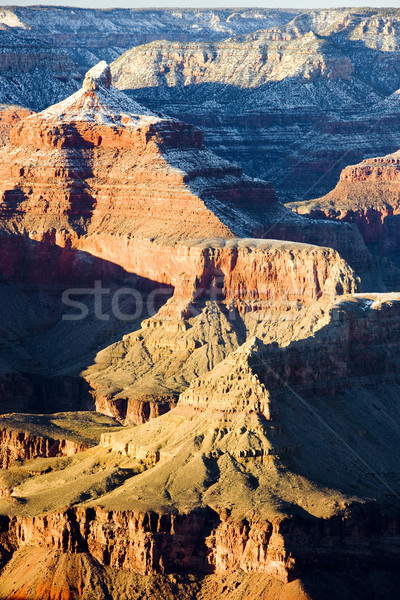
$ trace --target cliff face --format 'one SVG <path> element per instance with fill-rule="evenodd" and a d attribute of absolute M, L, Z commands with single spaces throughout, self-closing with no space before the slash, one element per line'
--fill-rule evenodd
<path fill-rule="evenodd" d="M 220 522 L 216 515 L 201 513 L 197 515 L 158 515 L 154 513 L 140 513 L 113 511 L 97 509 L 71 509 L 64 512 L 44 517 L 18 518 L 3 522 L 1 533 L 9 536 L 16 548 L 33 547 L 46 548 L 68 554 L 75 553 L 86 553 L 104 567 L 146 575 L 182 571 L 197 573 L 220 573 L 239 568 L 246 573 L 268 574 L 285 583 L 297 578 L 300 566 L 309 570 L 328 567 L 334 557 L 324 558 L 324 550 L 330 546 L 336 546 L 340 539 L 344 551 L 342 556 L 337 555 L 336 571 L 345 573 L 351 566 L 351 557 L 355 552 L 360 559 L 367 540 L 366 533 L 371 518 L 366 511 L 349 510 L 344 518 L 332 518 L 324 524 L 322 534 L 313 524 L 279 518 L 272 522 L 254 520 L 235 522 L 230 519 Z M 379 538 L 380 558 L 373 563 L 368 551 L 364 550 L 366 559 L 377 569 L 385 565 L 385 560 L 397 560 L 397 553 L 391 546 L 400 526 L 387 517 L 381 524 L 378 534 Z"/>
<path fill-rule="evenodd" d="M 18 460 L 30 460 L 39 457 L 47 457 L 66 456 L 80 452 L 89 447 L 84 444 L 70 440 L 57 440 L 33 436 L 24 432 L 11 431 L 3 428 L 0 432 L 0 462 L 1 468 L 7 468 Z"/>
<path fill-rule="evenodd" d="M 10 132 L 13 127 L 22 119 L 33 113 L 30 110 L 19 106 L 5 105 L 0 105 L 0 145 L 5 145 L 9 143 L 10 139 Z"/>
<path fill-rule="evenodd" d="M 2 191 L 3 222 L 22 214 L 25 222 L 36 220 L 36 239 L 41 239 L 53 225 L 58 231 L 55 243 L 87 249 L 91 242 L 95 246 L 101 223 L 101 232 L 108 236 L 153 238 L 171 242 L 177 238 L 232 237 L 243 229 L 249 234 L 270 205 L 279 210 L 273 190 L 269 184 L 252 180 L 243 175 L 240 168 L 218 158 L 203 148 L 201 132 L 193 127 L 145 109 L 110 86 L 109 69 L 104 77 L 94 69 L 87 77 L 81 90 L 63 103 L 25 120 L 13 130 L 10 149 L 2 153 L 3 184 Z M 234 232 L 230 228 L 229 215 L 239 218 Z M 218 215 L 218 207 L 226 212 L 227 225 Z M 94 239 L 77 244 L 83 233 Z M 245 201 L 249 203 L 249 209 L 244 212 Z M 42 159 L 37 162 L 38 151 Z M 174 205 L 173 219 L 170 213 Z M 156 229 L 153 217 L 158 221 Z"/>
<path fill-rule="evenodd" d="M 201 39 L 224 39 L 233 35 L 243 34 L 271 26 L 279 26 L 291 20 L 300 11 L 268 9 L 246 9 L 238 11 L 227 9 L 91 9 L 59 7 L 14 7 L 10 7 L 2 11 L 0 18 L 0 26 L 18 33 L 22 39 L 32 37 L 43 44 L 48 44 L 55 48 L 61 48 L 85 71 L 100 60 L 112 60 L 133 46 L 149 42 L 155 39 L 168 39 L 186 41 Z"/>
<path fill-rule="evenodd" d="M 23 284 L 49 286 L 56 290 L 101 281 L 127 281 L 131 273 L 145 309 L 136 317 L 138 334 L 110 346 L 92 362 L 86 373 L 97 409 L 122 421 L 139 423 L 164 413 L 176 404 L 178 394 L 199 374 L 207 371 L 244 341 L 257 319 L 270 323 L 274 314 L 282 315 L 281 302 L 290 316 L 314 302 L 359 290 L 357 275 L 335 251 L 307 245 L 307 241 L 338 249 L 361 275 L 374 268 L 356 227 L 300 218 L 279 203 L 270 184 L 244 176 L 240 168 L 219 158 L 204 148 L 200 130 L 142 107 L 111 86 L 110 70 L 103 62 L 89 72 L 80 91 L 58 105 L 25 119 L 12 130 L 10 145 L 0 151 L 2 246 L 0 266 L 4 275 Z M 221 334 L 205 339 L 202 329 L 211 318 L 208 308 L 216 305 Z M 57 373 L 66 367 L 49 354 L 44 335 L 36 347 Z M 235 236 L 253 235 L 295 240 L 300 243 L 238 240 Z M 53 343 L 59 346 L 58 337 L 66 331 L 66 324 L 54 328 Z M 61 355 L 77 372 L 77 364 L 60 349 Z M 173 296 L 153 319 L 145 320 L 169 298 Z M 247 324 L 229 323 L 234 313 Z M 88 349 L 96 344 L 90 341 L 98 330 L 89 332 Z M 130 366 L 133 355 L 137 368 L 133 373 Z M 99 349 L 108 345 L 106 333 Z M 221 335 L 227 348 L 219 347 Z M 277 336 L 285 337 L 283 326 Z M 159 292 L 161 301 L 152 297 Z"/>
<path fill-rule="evenodd" d="M 399 111 L 395 93 L 400 86 L 398 64 L 399 42 L 396 34 L 399 18 L 398 10 L 390 11 L 340 9 L 307 12 L 296 16 L 288 23 L 218 42 L 196 42 L 190 43 L 157 41 L 133 48 L 115 60 L 112 66 L 114 84 L 156 110 L 162 106 L 168 113 L 205 128 L 206 143 L 221 156 L 234 158 L 251 175 L 271 180 L 280 198 L 286 201 L 308 199 L 326 193 L 335 186 L 342 168 L 370 156 L 386 154 L 397 149 Z"/>
<path fill-rule="evenodd" d="M 1 271 L 15 285 L 14 295 L 0 285 L 4 315 L 17 314 L 17 323 L 10 328 L 4 316 L 5 344 L 0 365 L 8 394 L 27 377 L 27 388 L 40 377 L 78 375 L 91 384 L 96 413 L 67 415 L 5 415 L 0 420 L 0 457 L 4 467 L 0 489 L 0 591 L 22 568 L 18 558 L 56 554 L 68 574 L 72 563 L 78 571 L 49 593 L 51 577 L 35 578 L 6 593 L 29 596 L 117 597 L 127 577 L 167 577 L 177 571 L 186 577 L 227 576 L 233 571 L 261 574 L 288 586 L 298 578 L 322 571 L 347 572 L 358 560 L 361 574 L 373 566 L 391 573 L 397 563 L 399 463 L 396 448 L 400 439 L 398 402 L 400 303 L 399 294 L 357 294 L 361 286 L 356 272 L 335 249 L 307 244 L 311 239 L 343 249 L 362 275 L 371 268 L 372 260 L 353 225 L 306 219 L 279 204 L 270 184 L 244 176 L 240 168 L 207 152 L 198 129 L 140 106 L 112 87 L 110 69 L 102 62 L 86 75 L 82 89 L 60 104 L 22 120 L 11 133 L 10 144 L 0 151 Z M 123 286 L 126 294 L 137 292 L 146 309 L 125 323 L 117 316 L 113 296 Z M 73 323 L 59 302 L 60 293 L 72 286 L 84 305 L 92 297 L 89 314 Z M 109 285 L 104 313 L 99 313 L 92 287 L 97 281 Z M 30 325 L 26 321 L 22 292 L 25 288 L 40 309 Z M 272 234 L 299 242 L 248 238 L 253 235 L 267 236 Z M 69 397 L 76 395 L 71 381 Z M 51 385 L 45 399 L 53 398 Z"/>
<path fill-rule="evenodd" d="M 3 71 L 0 100 L 25 105 L 40 111 L 78 89 L 84 72 L 100 60 L 114 61 L 115 84 L 155 110 L 161 110 L 205 129 L 207 145 L 225 159 L 237 161 L 249 175 L 272 181 L 280 197 L 288 201 L 321 196 L 333 188 L 343 168 L 366 157 L 394 152 L 398 146 L 398 109 L 385 103 L 400 87 L 398 27 L 399 14 L 397 9 L 267 10 L 115 10 L 106 11 L 49 7 L 34 8 L 6 8 L 2 13 Z"/>
<path fill-rule="evenodd" d="M 314 218 L 332 219 L 356 224 L 366 243 L 376 252 L 383 255 L 390 255 L 398 251 L 399 247 L 398 232 L 398 218 L 400 202 L 400 151 L 381 158 L 376 158 L 365 160 L 357 165 L 347 167 L 341 174 L 340 179 L 335 189 L 322 198 L 303 203 L 294 203 L 291 207 L 299 213 Z"/>
<path fill-rule="evenodd" d="M 0 417 L 0 460 L 2 469 L 7 469 L 23 462 L 38 458 L 58 457 L 74 455 L 96 445 L 100 439 L 100 434 L 106 429 L 112 430 L 117 428 L 117 424 L 113 419 L 94 413 L 82 412 L 76 413 L 62 413 L 46 415 L 31 415 L 16 413 Z"/>
<path fill-rule="evenodd" d="M 318 322 L 306 317 L 306 312 L 311 305 L 326 307 L 336 296 L 357 291 L 359 284 L 353 272 L 335 251 L 301 244 L 256 240 L 221 242 L 218 247 L 203 244 L 188 249 L 184 275 L 174 280 L 174 295 L 154 316 L 143 321 L 139 329 L 97 354 L 94 364 L 85 371 L 84 376 L 92 388 L 97 410 L 126 422 L 141 423 L 148 417 L 156 416 L 173 407 L 179 394 L 189 382 L 207 371 L 240 345 L 257 328 L 259 332 L 281 341 L 285 336 L 285 325 L 293 336 L 307 335 Z M 304 315 L 303 330 L 293 331 L 293 324 L 300 314 Z"/>
<path fill-rule="evenodd" d="M 203 280 L 202 265 L 208 261 L 207 252 L 193 246 L 193 240 L 250 236 L 285 239 L 334 247 L 361 273 L 371 269 L 370 258 L 355 228 L 301 219 L 279 203 L 271 184 L 245 176 L 240 168 L 214 155 L 203 147 L 202 133 L 194 127 L 142 107 L 111 86 L 110 70 L 102 63 L 88 73 L 81 90 L 60 104 L 25 119 L 12 130 L 10 145 L 0 151 L 0 216 L 2 224 L 3 273 L 31 276 L 33 271 L 27 261 L 41 263 L 39 254 L 49 254 L 48 263 L 54 265 L 51 277 L 69 278 L 68 273 L 95 270 L 93 264 L 89 267 L 90 255 L 120 267 L 157 283 L 178 285 L 177 275 L 181 273 Z M 42 281 L 47 272 L 35 274 Z M 218 258 L 212 269 L 219 269 Z M 186 244 L 176 245 L 177 238 Z"/>

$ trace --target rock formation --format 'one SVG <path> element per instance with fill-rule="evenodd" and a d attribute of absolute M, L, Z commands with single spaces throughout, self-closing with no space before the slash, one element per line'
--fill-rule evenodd
<path fill-rule="evenodd" d="M 389 450 L 400 435 L 396 400 L 398 393 L 398 363 L 399 295 L 346 295 L 331 306 L 315 335 L 282 347 L 252 337 L 206 375 L 195 379 L 170 412 L 143 425 L 103 434 L 99 448 L 81 453 L 79 464 L 59 459 L 49 472 L 43 459 L 33 480 L 27 479 L 23 466 L 12 470 L 13 493 L 0 499 L 1 527 L 3 562 L 15 553 L 2 584 L 7 586 L 18 571 L 18 561 L 47 552 L 49 557 L 64 556 L 64 561 L 94 561 L 117 577 L 125 573 L 165 577 L 174 572 L 221 575 L 235 569 L 271 577 L 286 585 L 301 577 L 332 569 L 336 574 L 352 571 L 354 576 L 364 577 L 363 571 L 370 568 L 390 570 L 399 560 L 396 541 L 399 530 L 396 502 L 398 471 L 397 455 Z M 97 588 L 109 585 L 112 598 L 115 585 L 98 570 Z M 183 582 L 179 593 L 188 593 L 191 584 Z M 383 330 L 389 333 L 389 340 L 382 337 Z M 47 585 L 47 574 L 39 585 Z"/>
<path fill-rule="evenodd" d="M 26 261 L 34 261 L 38 251 L 51 254 L 55 270 L 62 269 L 64 282 L 70 272 L 85 269 L 85 264 L 76 269 L 80 253 L 87 253 L 152 281 L 176 286 L 176 274 L 193 272 L 193 262 L 202 262 L 202 250 L 193 247 L 193 240 L 216 238 L 228 239 L 252 236 L 291 240 L 333 247 L 360 272 L 371 270 L 370 259 L 355 228 L 304 220 L 279 204 L 271 184 L 246 177 L 239 167 L 217 157 L 203 147 L 202 133 L 196 128 L 142 107 L 111 86 L 109 69 L 104 62 L 87 73 L 82 89 L 63 102 L 21 121 L 11 132 L 11 145 L 0 151 L 0 215 L 3 233 L 0 240 L 7 263 L 0 266 L 3 272 L 32 275 L 34 268 Z M 57 255 L 51 250 L 54 245 L 63 248 Z M 202 280 L 202 272 L 195 272 L 194 276 Z M 35 280 L 47 274 L 34 274 Z"/>
<path fill-rule="evenodd" d="M 226 355 L 217 336 L 207 341 L 201 331 L 207 316 L 207 302 L 218 301 L 218 313 L 259 314 L 281 302 L 297 307 L 325 298 L 355 291 L 360 286 L 354 273 L 336 252 L 303 244 L 307 241 L 338 248 L 362 275 L 371 268 L 370 258 L 355 227 L 312 221 L 297 216 L 279 203 L 270 184 L 244 176 L 240 168 L 213 155 L 203 147 L 202 134 L 196 128 L 139 106 L 111 86 L 109 68 L 103 62 L 87 74 L 82 89 L 62 103 L 21 121 L 11 132 L 11 143 L 0 152 L 1 273 L 23 285 L 55 286 L 57 293 L 71 285 L 85 285 L 98 279 L 107 283 L 132 279 L 135 290 L 139 286 L 143 298 L 154 290 L 153 308 L 148 302 L 136 319 L 145 332 L 136 336 L 137 342 L 129 352 L 131 341 L 105 351 L 107 366 L 98 377 L 96 364 L 87 373 L 97 408 L 124 421 L 142 422 L 173 407 L 179 394 L 199 370 L 208 369 Z M 49 329 L 60 317 L 60 307 L 53 308 L 53 317 L 34 343 L 45 364 L 37 366 L 38 373 L 49 367 L 57 374 L 79 375 L 82 363 L 76 358 L 71 371 L 66 371 L 65 360 L 72 361 L 61 346 L 59 358 L 53 351 L 69 323 Z M 240 343 L 227 315 L 220 331 L 232 350 Z M 256 235 L 297 240 L 301 243 L 238 240 L 235 236 Z M 159 385 L 165 370 L 160 357 L 175 354 L 170 366 L 170 385 Z M 125 367 L 124 355 L 132 356 L 139 351 L 137 372 Z M 169 297 L 173 295 L 155 320 L 146 321 Z M 144 352 L 157 358 L 158 367 L 143 358 Z M 98 336 L 101 322 L 97 321 L 88 336 Z M 31 410 L 30 391 L 21 410 Z M 119 364 L 109 382 L 107 373 L 114 369 L 116 354 Z M 178 374 L 184 362 L 187 366 L 184 381 Z M 58 404 L 58 410 L 70 410 L 74 406 Z M 201 315 L 194 323 L 181 320 Z M 48 337 L 54 342 L 48 352 Z M 22 370 L 18 362 L 10 368 Z M 183 342 L 181 333 L 189 328 Z M 211 347 L 213 359 L 207 358 Z"/>
<path fill-rule="evenodd" d="M 327 193 L 335 184 L 342 168 L 365 158 L 389 153 L 398 148 L 399 124 L 399 110 L 395 95 L 400 86 L 398 63 L 399 43 L 395 33 L 399 22 L 399 10 L 355 9 L 306 11 L 289 22 L 220 41 L 157 41 L 134 47 L 117 58 L 112 65 L 114 84 L 155 110 L 161 107 L 170 114 L 202 127 L 205 131 L 207 145 L 219 155 L 237 161 L 248 174 L 272 181 L 280 198 L 286 201 L 308 199 Z"/>
<path fill-rule="evenodd" d="M 75 413 L 61 413 L 50 415 L 37 415 L 16 413 L 9 415 L 5 415 L 0 418 L 0 464 L 2 469 L 7 469 L 16 463 L 41 457 L 52 457 L 73 455 L 96 445 L 100 439 L 100 435 L 106 429 L 118 429 L 116 422 L 98 413 L 73 412 Z"/>
<path fill-rule="evenodd" d="M 9 135 L 10 131 L 18 122 L 18 121 L 32 113 L 30 110 L 19 106 L 7 105 L 0 105 L 0 146 L 5 145 L 9 143 L 10 139 Z"/>
<path fill-rule="evenodd" d="M 398 27 L 399 9 L 355 8 L 308 11 L 259 9 L 237 10 L 224 9 L 146 10 L 101 10 L 52 7 L 8 7 L 0 15 L 0 33 L 3 41 L 0 101 L 17 103 L 39 111 L 79 88 L 83 74 L 100 60 L 114 61 L 115 84 L 157 112 L 161 110 L 205 129 L 207 146 L 226 159 L 237 161 L 249 175 L 272 181 L 280 198 L 286 201 L 313 198 L 327 193 L 335 184 L 342 169 L 367 157 L 387 154 L 398 149 L 399 121 L 394 94 L 400 87 Z"/>
<path fill-rule="evenodd" d="M 202 279 L 197 275 L 197 288 L 188 286 L 189 274 L 175 289 L 174 296 L 151 318 L 142 322 L 140 329 L 124 336 L 122 340 L 105 349 L 96 356 L 95 363 L 83 374 L 92 387 L 97 409 L 124 421 L 143 422 L 150 415 L 158 416 L 160 405 L 163 412 L 175 403 L 179 394 L 193 378 L 206 372 L 241 344 L 246 336 L 255 332 L 282 340 L 290 334 L 291 339 L 308 335 L 319 324 L 316 318 L 337 295 L 357 290 L 359 285 L 350 269 L 335 252 L 306 245 L 258 240 L 222 243 L 220 248 L 201 247 L 205 266 Z M 193 264 L 199 266 L 200 260 L 192 252 Z"/>
<path fill-rule="evenodd" d="M 383 157 L 364 160 L 360 164 L 348 167 L 342 171 L 339 181 L 335 189 L 322 198 L 307 202 L 290 204 L 291 208 L 300 214 L 316 218 L 330 219 L 348 222 L 356 224 L 366 243 L 373 252 L 386 256 L 396 254 L 399 249 L 399 231 L 400 193 L 400 151 Z"/>

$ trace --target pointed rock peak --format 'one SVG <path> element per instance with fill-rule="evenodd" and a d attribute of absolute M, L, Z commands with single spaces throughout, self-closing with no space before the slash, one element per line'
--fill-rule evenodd
<path fill-rule="evenodd" d="M 98 90 L 101 86 L 109 90 L 111 86 L 111 73 L 110 66 L 104 61 L 102 61 L 93 67 L 86 73 L 82 87 L 86 91 Z"/>
<path fill-rule="evenodd" d="M 175 120 L 161 114 L 157 114 L 136 102 L 128 96 L 114 87 L 111 82 L 111 73 L 109 65 L 103 60 L 88 71 L 83 82 L 82 88 L 58 104 L 53 105 L 36 115 L 35 119 L 31 119 L 30 123 L 35 123 L 38 128 L 43 127 L 44 121 L 48 125 L 72 124 L 76 126 L 82 122 L 110 127 L 119 127 L 123 129 L 136 128 L 162 122 L 171 122 Z"/>

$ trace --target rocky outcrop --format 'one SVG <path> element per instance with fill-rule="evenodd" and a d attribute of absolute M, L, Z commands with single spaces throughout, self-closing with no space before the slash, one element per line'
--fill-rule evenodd
<path fill-rule="evenodd" d="M 335 189 L 325 196 L 309 202 L 295 203 L 290 206 L 300 214 L 316 218 L 329 219 L 348 222 L 356 224 L 366 243 L 375 252 L 382 255 L 390 255 L 398 251 L 399 247 L 398 225 L 400 201 L 400 151 L 381 158 L 367 159 L 357 165 L 347 167 L 341 174 L 340 179 Z"/>
<path fill-rule="evenodd" d="M 8 399 L 11 387 L 20 388 L 40 400 L 40 389 L 32 390 L 32 383 L 57 372 L 60 388 L 72 371 L 91 384 L 95 408 L 117 418 L 118 422 L 96 412 L 70 415 L 7 415 L 0 419 L 0 459 L 3 463 L 0 487 L 0 591 L 19 556 L 57 555 L 61 564 L 77 566 L 75 577 L 51 590 L 48 573 L 7 593 L 22 596 L 130 596 L 130 590 L 109 592 L 113 581 L 149 578 L 223 576 L 236 572 L 273 578 L 283 586 L 317 572 L 364 573 L 374 568 L 394 572 L 398 564 L 398 520 L 400 416 L 398 405 L 399 367 L 400 295 L 360 294 L 359 272 L 363 277 L 374 264 L 355 225 L 303 218 L 279 204 L 271 184 L 245 176 L 240 168 L 205 150 L 201 132 L 194 127 L 138 105 L 112 86 L 110 68 L 102 62 L 87 73 L 82 88 L 65 101 L 18 123 L 0 154 L 1 271 L 4 277 L 18 281 L 14 295 L 3 282 L 0 288 L 5 332 L 0 364 Z M 336 48 L 325 47 L 332 23 L 318 24 L 319 37 L 304 34 L 307 18 L 297 20 L 282 41 L 304 52 L 296 68 L 307 81 L 349 82 L 352 66 Z M 107 298 L 107 312 L 99 314 L 96 290 L 107 280 L 109 297 L 119 284 L 127 295 L 135 291 L 134 307 L 146 303 L 145 314 L 122 326 L 113 299 Z M 64 288 L 73 287 L 82 307 L 92 295 L 93 314 L 65 324 L 58 300 Z M 17 317 L 32 298 L 41 311 L 29 326 L 23 318 L 11 327 L 6 322 L 11 297 Z M 76 389 L 72 380 L 64 398 L 71 400 Z M 350 26 L 346 19 L 332 29 L 337 33 Z M 116 318 L 105 326 L 98 324 L 111 313 Z M 309 58 L 309 46 L 322 54 Z M 285 75 L 281 64 L 273 77 Z M 152 597 L 167 597 L 160 588 Z M 268 77 L 268 65 L 259 76 Z"/>
<path fill-rule="evenodd" d="M 256 324 L 260 332 L 272 331 L 276 326 L 271 321 L 281 322 L 280 334 L 276 329 L 272 335 L 280 339 L 285 329 L 284 321 L 290 329 L 300 312 L 314 303 L 324 306 L 338 296 L 356 291 L 360 285 L 352 271 L 334 250 L 298 244 L 258 240 L 220 242 L 219 247 L 203 244 L 188 248 L 185 274 L 175 281 L 174 295 L 154 316 L 143 321 L 140 329 L 98 353 L 94 364 L 84 372 L 85 379 L 90 383 L 97 410 L 126 422 L 142 423 L 146 415 L 157 416 L 175 405 L 177 397 L 194 378 L 205 373 L 238 346 L 243 338 L 251 332 Z M 303 334 L 315 325 L 310 321 L 303 328 Z"/>
<path fill-rule="evenodd" d="M 0 430 L 0 468 L 7 468 L 19 461 L 26 460 L 30 460 L 39 457 L 47 457 L 66 456 L 78 453 L 88 448 L 87 445 L 71 440 L 57 440 L 34 436 L 25 432 L 21 432 L 5 429 Z"/>
<path fill-rule="evenodd" d="M 9 7 L 0 14 L 0 28 L 16 31 L 21 39 L 33 37 L 37 43 L 48 44 L 55 48 L 60 48 L 79 64 L 83 72 L 100 60 L 111 61 L 134 45 L 146 43 L 156 39 L 166 39 L 188 41 L 199 39 L 212 39 L 219 40 L 235 35 L 247 33 L 271 26 L 282 25 L 289 21 L 300 11 L 268 9 L 243 9 L 239 11 L 228 9 L 119 9 L 92 9 L 60 7 L 41 7 L 40 9 L 27 7 Z"/>
<path fill-rule="evenodd" d="M 59 465 L 60 473 L 47 473 L 45 462 L 35 480 L 18 482 L 18 468 L 12 471 L 16 482 L 10 495 L 0 498 L 0 510 L 11 515 L 0 520 L 4 565 L 13 552 L 35 553 L 35 548 L 59 551 L 71 560 L 77 553 L 116 573 L 165 576 L 176 571 L 193 574 L 227 574 L 233 570 L 270 576 L 285 584 L 317 572 L 331 571 L 361 577 L 370 568 L 386 569 L 389 574 L 398 564 L 399 521 L 393 494 L 398 488 L 397 455 L 389 450 L 400 435 L 397 409 L 400 306 L 399 295 L 355 295 L 345 296 L 330 307 L 315 333 L 283 347 L 252 338 L 207 373 L 194 380 L 171 411 L 141 425 L 103 434 L 94 459 L 107 479 L 110 465 L 113 469 L 112 490 L 96 478 L 100 498 L 94 499 L 82 492 L 94 486 L 85 461 L 77 473 L 76 465 Z M 66 491 L 77 486 L 81 500 L 64 509 L 65 493 L 55 500 L 52 510 L 41 511 L 40 479 L 52 489 L 63 479 Z M 117 473 L 125 471 L 124 484 L 116 485 Z"/>
<path fill-rule="evenodd" d="M 26 108 L 18 106 L 8 105 L 0 105 L 0 146 L 5 145 L 9 143 L 10 139 L 10 132 L 13 127 L 22 119 L 32 114 L 32 111 Z"/>
<path fill-rule="evenodd" d="M 96 445 L 105 429 L 117 429 L 117 424 L 114 420 L 95 413 L 81 412 L 77 413 L 61 413 L 49 415 L 30 415 L 18 413 L 9 415 L 1 415 L 0 420 L 0 468 L 7 469 L 21 462 L 38 458 L 58 457 L 74 455 Z"/>
<path fill-rule="evenodd" d="M 19 103 L 39 111 L 78 89 L 83 73 L 100 60 L 115 61 L 116 83 L 156 111 L 162 110 L 205 129 L 208 146 L 225 159 L 237 161 L 250 175 L 273 181 L 280 198 L 287 200 L 309 199 L 327 193 L 335 184 L 342 168 L 369 156 L 386 154 L 398 148 L 398 108 L 386 106 L 386 101 L 400 87 L 397 31 L 399 15 L 396 9 L 337 9 L 312 11 L 259 9 L 255 10 L 112 10 L 108 11 L 43 7 L 39 8 L 20 7 L 5 9 L 1 15 L 4 64 L 0 101 Z"/>
<path fill-rule="evenodd" d="M 1 246 L 0 273 L 24 286 L 44 286 L 55 295 L 83 285 L 86 302 L 92 291 L 87 285 L 129 283 L 140 306 L 136 320 L 145 322 L 144 328 L 153 329 L 162 323 L 161 335 L 147 335 L 149 355 L 173 353 L 179 358 L 169 370 L 172 378 L 178 378 L 183 361 L 199 347 L 204 354 L 207 344 L 189 334 L 183 343 L 177 338 L 192 325 L 186 321 L 203 309 L 206 302 L 219 302 L 221 311 L 253 312 L 260 309 L 260 303 L 281 301 L 305 305 L 318 299 L 353 292 L 360 286 L 355 273 L 335 251 L 303 244 L 239 238 L 250 235 L 311 241 L 343 250 L 361 274 L 369 269 L 369 257 L 354 227 L 302 219 L 278 202 L 271 184 L 244 176 L 239 166 L 224 161 L 205 149 L 200 130 L 140 106 L 112 87 L 109 67 L 102 62 L 87 73 L 81 90 L 60 104 L 22 120 L 12 131 L 10 144 L 0 151 L 0 196 Z M 148 378 L 146 385 L 130 389 L 131 376 L 118 388 L 116 373 L 111 387 L 106 383 L 112 358 L 100 380 L 90 377 L 97 409 L 125 421 L 138 423 L 167 411 L 196 372 L 194 364 L 188 368 L 187 379 L 168 386 L 149 383 L 155 363 L 141 355 L 136 369 Z M 162 331 L 173 329 L 176 323 L 175 339 L 167 340 Z M 155 318 L 147 321 L 173 293 L 173 297 Z M 57 362 L 47 348 L 42 359 Z M 79 372 L 72 356 L 66 356 L 75 373 Z M 108 309 L 115 318 L 115 307 L 109 298 Z M 211 362 L 225 357 L 218 349 Z M 60 359 L 59 366 L 65 376 L 65 367 Z M 57 325 L 49 324 L 59 336 Z M 35 367 L 40 375 L 44 365 Z M 94 356 L 89 336 L 87 343 Z M 107 345 L 102 339 L 100 349 Z"/>
<path fill-rule="evenodd" d="M 279 518 L 272 522 L 249 521 L 235 522 L 229 517 L 222 521 L 215 515 L 206 512 L 189 515 L 158 515 L 154 513 L 139 513 L 80 508 L 42 517 L 11 519 L 2 523 L 2 534 L 8 534 L 16 548 L 31 546 L 69 553 L 86 552 L 103 566 L 144 575 L 173 573 L 182 570 L 193 573 L 220 573 L 239 568 L 244 572 L 269 574 L 285 583 L 297 578 L 298 574 L 330 567 L 335 560 L 335 571 L 344 573 L 350 568 L 359 573 L 359 568 L 352 563 L 355 554 L 365 569 L 368 563 L 376 568 L 385 567 L 385 561 L 395 562 L 398 558 L 398 549 L 393 544 L 400 525 L 388 516 L 381 521 L 375 537 L 381 553 L 374 558 L 368 549 L 367 534 L 372 516 L 366 509 L 349 508 L 343 518 L 333 517 L 323 524 L 323 531 L 321 536 L 321 524 Z M 342 552 L 334 556 L 325 554 L 330 546 L 336 547 L 340 539 Z"/>
<path fill-rule="evenodd" d="M 52 254 L 47 260 L 65 280 L 69 269 L 75 273 L 94 272 L 94 266 L 89 264 L 91 255 L 155 282 L 179 287 L 178 276 L 204 278 L 201 264 L 209 261 L 208 254 L 215 252 L 201 249 L 195 240 L 257 236 L 325 245 L 340 251 L 360 274 L 371 269 L 370 258 L 355 228 L 306 220 L 294 214 L 278 202 L 271 184 L 244 176 L 240 167 L 218 158 L 203 147 L 202 133 L 196 128 L 142 107 L 111 86 L 109 67 L 101 62 L 87 74 L 82 89 L 62 103 L 25 119 L 12 130 L 10 146 L 0 151 L 0 216 L 2 224 L 3 273 L 26 272 L 29 277 L 33 272 L 31 267 L 20 265 L 26 258 L 41 263 L 32 247 L 37 245 L 37 253 Z M 86 263 L 75 268 L 75 261 Z M 51 280 L 58 275 L 52 271 Z"/>
<path fill-rule="evenodd" d="M 220 42 L 207 42 L 155 41 L 149 44 L 134 47 L 114 61 L 112 68 L 115 85 L 156 110 L 161 107 L 170 114 L 203 127 L 209 147 L 225 158 L 233 158 L 251 175 L 272 181 L 280 198 L 286 201 L 309 199 L 327 193 L 335 184 L 342 169 L 367 157 L 392 152 L 398 148 L 398 105 L 395 101 L 395 92 L 400 86 L 398 63 L 399 44 L 395 33 L 399 18 L 399 11 L 337 9 L 322 11 L 311 11 L 295 16 L 291 22 Z"/>
<path fill-rule="evenodd" d="M 111 391 L 107 394 L 104 389 L 105 386 L 93 379 L 91 382 L 92 390 L 91 394 L 93 398 L 96 411 L 100 413 L 114 418 L 123 423 L 136 424 L 140 424 L 164 414 L 170 410 L 176 405 L 178 398 L 178 394 L 160 394 L 154 393 L 142 394 L 138 393 L 136 397 L 133 393 L 125 393 L 119 394 L 117 398 Z"/>

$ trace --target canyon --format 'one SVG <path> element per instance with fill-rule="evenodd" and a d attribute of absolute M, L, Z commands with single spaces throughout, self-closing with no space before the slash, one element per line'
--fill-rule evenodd
<path fill-rule="evenodd" d="M 121 598 L 284 599 L 352 598 L 394 597 L 398 585 L 399 541 L 399 365 L 400 298 L 395 257 L 370 243 L 373 229 L 360 227 L 360 220 L 343 218 L 339 210 L 354 210 L 353 188 L 362 208 L 383 198 L 395 213 L 397 170 L 396 154 L 347 168 L 330 200 L 337 211 L 311 210 L 309 203 L 284 206 L 271 183 L 246 175 L 240 166 L 208 150 L 201 129 L 153 106 L 148 109 L 116 87 L 118 59 L 111 67 L 103 60 L 90 69 L 72 95 L 40 112 L 5 109 L 3 144 L 0 153 L 0 391 L 0 595 L 11 600 Z M 311 12 L 289 27 L 293 13 L 282 16 L 295 55 L 304 29 L 317 13 Z M 334 81 L 351 77 L 348 60 L 317 63 L 320 74 Z M 359 16 L 338 22 L 332 30 L 356 33 Z M 9 27 L 21 27 L 14 17 L 25 13 L 9 10 L 4 14 Z M 305 73 L 312 80 L 315 61 Z M 378 241 L 391 241 L 384 230 Z M 368 21 L 368 40 L 374 28 Z"/>
<path fill-rule="evenodd" d="M 39 111 L 79 89 L 85 72 L 100 60 L 111 62 L 115 86 L 156 111 L 161 111 L 203 128 L 207 146 L 223 158 L 237 162 L 248 175 L 272 181 L 280 199 L 287 201 L 310 199 L 326 194 L 334 187 L 343 168 L 369 157 L 385 155 L 398 150 L 400 73 L 399 68 L 398 8 L 346 8 L 323 10 L 228 10 L 99 10 L 46 7 L 8 7 L 0 15 L 4 69 L 1 73 L 1 102 L 20 104 Z"/>

